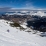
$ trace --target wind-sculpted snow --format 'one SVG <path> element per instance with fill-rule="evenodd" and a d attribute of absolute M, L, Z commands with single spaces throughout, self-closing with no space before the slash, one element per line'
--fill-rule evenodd
<path fill-rule="evenodd" d="M 22 31 L 20 31 L 20 29 L 15 28 L 17 27 L 12 27 L 8 24 L 6 22 L 8 21 L 4 20 L 0 20 L 0 46 L 46 46 L 46 37 L 40 37 L 39 35 L 33 34 L 30 32 L 30 33 Z M 6 31 L 9 29 L 9 32 Z M 27 29 L 26 28 L 26 30 L 27 30 Z"/>

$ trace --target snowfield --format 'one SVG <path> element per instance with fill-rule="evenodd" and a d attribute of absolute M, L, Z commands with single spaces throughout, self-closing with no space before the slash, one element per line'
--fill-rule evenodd
<path fill-rule="evenodd" d="M 20 29 L 15 28 L 17 27 L 12 27 L 8 24 L 6 22 L 8 21 L 4 20 L 0 20 L 0 46 L 46 46 L 46 37 L 42 37 L 36 34 L 31 33 L 33 32 L 27 33 L 29 32 L 20 31 Z M 9 29 L 9 32 L 6 31 Z M 27 30 L 27 29 L 26 28 L 26 30 Z"/>

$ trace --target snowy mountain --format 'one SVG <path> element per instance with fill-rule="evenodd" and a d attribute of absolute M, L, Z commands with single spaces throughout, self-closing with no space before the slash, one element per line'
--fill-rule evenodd
<path fill-rule="evenodd" d="M 7 13 L 4 15 L 29 15 L 30 12 L 28 11 L 16 11 L 13 13 Z"/>
<path fill-rule="evenodd" d="M 43 17 L 41 16 L 46 16 L 46 11 L 42 10 L 30 10 L 32 11 L 29 10 L 27 11 L 16 11 L 13 13 L 6 13 L 6 15 L 37 15 Z"/>
<path fill-rule="evenodd" d="M 39 36 L 37 32 L 37 34 L 34 34 L 31 32 L 30 33 L 26 32 L 25 31 L 30 30 L 28 29 L 30 28 L 28 28 L 24 31 L 20 30 L 22 31 L 20 31 L 19 27 L 18 29 L 15 27 L 11 27 L 9 24 L 9 23 L 13 23 L 12 22 L 4 20 L 0 20 L 0 46 L 46 46 L 46 36 L 44 37 Z M 26 27 L 24 25 L 26 24 L 24 22 L 23 27 Z M 33 30 L 30 29 L 31 30 L 29 31 L 33 31 Z M 7 23 L 5 22 L 8 22 L 8 25 Z M 9 29 L 9 33 L 8 31 Z M 39 33 L 40 33 L 40 32 L 39 31 Z"/>

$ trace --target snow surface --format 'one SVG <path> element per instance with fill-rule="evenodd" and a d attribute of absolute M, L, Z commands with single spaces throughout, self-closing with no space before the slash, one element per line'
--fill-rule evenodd
<path fill-rule="evenodd" d="M 0 20 L 0 46 L 46 46 L 46 37 L 42 37 L 36 34 L 32 34 L 30 31 L 30 33 L 22 31 L 19 31 L 21 30 L 14 27 L 11 27 L 10 25 L 5 22 L 8 22 L 4 20 Z M 9 32 L 6 31 L 9 29 Z"/>

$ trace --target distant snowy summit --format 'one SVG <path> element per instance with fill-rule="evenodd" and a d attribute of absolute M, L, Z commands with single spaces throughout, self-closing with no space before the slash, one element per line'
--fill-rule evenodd
<path fill-rule="evenodd" d="M 45 14 L 43 11 L 39 11 L 36 13 L 32 13 L 32 15 L 37 15 L 43 17 L 41 16 L 46 16 L 46 12 Z"/>
<path fill-rule="evenodd" d="M 35 15 L 40 16 L 43 17 L 41 16 L 46 16 L 46 11 L 41 11 L 43 10 L 39 11 L 40 10 L 36 11 L 30 10 L 32 11 L 16 11 L 12 13 L 13 12 L 8 12 L 4 14 L 7 15 Z"/>
<path fill-rule="evenodd" d="M 29 15 L 31 13 L 28 11 L 14 11 L 16 12 L 11 13 L 13 12 L 9 12 L 8 14 L 8 12 L 4 15 Z"/>

